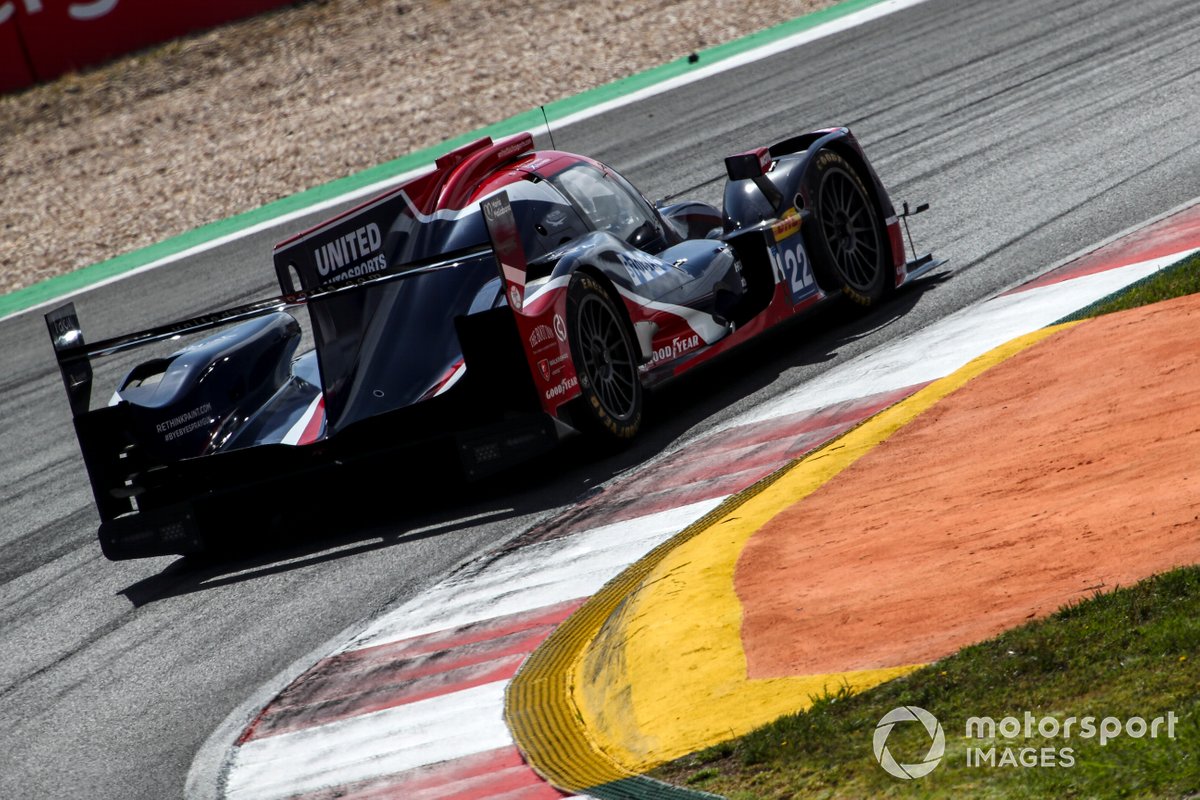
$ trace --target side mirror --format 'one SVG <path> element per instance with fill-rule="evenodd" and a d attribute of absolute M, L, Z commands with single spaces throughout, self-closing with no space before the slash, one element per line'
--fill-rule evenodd
<path fill-rule="evenodd" d="M 769 148 L 764 147 L 729 156 L 725 158 L 726 171 L 730 180 L 735 181 L 758 178 L 765 175 L 773 160 L 770 155 Z"/>
<path fill-rule="evenodd" d="M 727 157 L 725 161 L 727 173 L 731 181 L 752 180 L 762 193 L 776 213 L 782 213 L 781 206 L 783 199 L 781 192 L 765 174 L 773 162 L 769 148 L 761 147 L 753 150 Z"/>

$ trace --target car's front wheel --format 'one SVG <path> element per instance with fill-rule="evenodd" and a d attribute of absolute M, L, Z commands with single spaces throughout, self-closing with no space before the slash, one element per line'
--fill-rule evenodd
<path fill-rule="evenodd" d="M 827 291 L 841 290 L 852 301 L 864 306 L 875 305 L 887 292 L 892 271 L 889 264 L 890 254 L 874 203 L 858 175 L 844 157 L 830 149 L 818 153 L 810 175 L 809 193 L 816 222 L 806 230 L 814 270 L 819 284 Z"/>
<path fill-rule="evenodd" d="M 628 442 L 637 434 L 642 420 L 643 390 L 638 373 L 636 345 L 622 313 L 602 283 L 587 273 L 575 273 L 569 284 L 567 294 L 567 319 L 569 343 L 581 390 L 581 427 L 601 441 L 613 444 Z"/>

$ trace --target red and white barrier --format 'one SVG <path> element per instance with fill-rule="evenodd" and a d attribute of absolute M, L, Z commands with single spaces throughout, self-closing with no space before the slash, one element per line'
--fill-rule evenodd
<path fill-rule="evenodd" d="M 181 35 L 259 13 L 286 4 L 289 0 L 175 0 L 166 4 L 160 0 L 0 0 L 0 92 L 12 91 Z"/>

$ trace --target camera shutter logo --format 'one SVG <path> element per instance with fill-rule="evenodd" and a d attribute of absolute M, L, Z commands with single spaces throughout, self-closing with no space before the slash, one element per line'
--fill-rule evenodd
<path fill-rule="evenodd" d="M 902 706 L 894 709 L 886 714 L 879 722 L 874 732 L 873 743 L 874 755 L 886 772 L 900 779 L 909 780 L 922 777 L 933 771 L 941 761 L 945 750 L 945 737 L 942 727 L 935 716 L 926 710 L 915 706 Z M 926 730 L 932 741 L 929 749 L 922 761 L 910 764 L 902 764 L 896 761 L 887 747 L 887 740 L 896 724 L 901 722 L 919 722 Z"/>

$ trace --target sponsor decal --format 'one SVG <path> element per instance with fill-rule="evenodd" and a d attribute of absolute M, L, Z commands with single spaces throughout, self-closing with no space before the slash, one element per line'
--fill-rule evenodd
<path fill-rule="evenodd" d="M 567 331 L 564 319 L 561 315 L 555 314 L 553 321 L 553 323 L 555 334 L 560 341 L 565 342 L 567 338 Z"/>
<path fill-rule="evenodd" d="M 359 277 L 386 269 L 386 260 L 382 253 L 378 253 L 382 245 L 382 235 L 377 223 L 371 222 L 336 238 L 317 247 L 312 254 L 319 274 L 323 278 L 337 272 L 331 281 L 339 281 Z"/>
<path fill-rule="evenodd" d="M 562 353 L 552 358 L 545 358 L 538 361 L 537 367 L 544 383 L 548 384 L 558 376 L 564 372 L 565 365 L 569 358 L 569 354 Z"/>
<path fill-rule="evenodd" d="M 491 223 L 503 218 L 504 214 L 504 202 L 500 201 L 498 198 L 489 198 L 481 202 L 480 206 L 487 223 Z"/>
<path fill-rule="evenodd" d="M 791 236 L 800 230 L 802 223 L 802 218 L 794 209 L 790 209 L 782 218 L 771 226 L 771 231 L 773 235 L 775 242 L 779 242 Z"/>
<path fill-rule="evenodd" d="M 565 353 L 561 353 L 551 358 L 545 358 L 538 361 L 538 370 L 541 375 L 543 382 L 548 384 L 552 381 L 564 371 L 565 366 L 569 359 L 569 354 Z"/>
<path fill-rule="evenodd" d="M 530 172 L 535 172 L 539 169 L 552 163 L 553 159 L 546 157 L 540 157 L 526 164 L 521 168 Z"/>
<path fill-rule="evenodd" d="M 519 237 L 517 233 L 515 220 L 507 192 L 503 191 L 482 201 L 480 205 L 496 256 L 501 277 L 508 287 L 509 306 L 519 313 L 523 308 L 524 291 L 526 280 L 526 261 Z"/>
<path fill-rule="evenodd" d="M 83 21 L 97 19 L 110 13 L 117 6 L 118 0 L 94 0 L 93 2 L 73 3 L 68 6 L 68 12 L 71 18 Z M 32 4 L 27 0 L 27 7 Z"/>
<path fill-rule="evenodd" d="M 553 339 L 555 335 L 553 330 L 548 325 L 542 324 L 538 324 L 533 330 L 529 337 L 529 345 L 531 349 L 536 349 L 541 345 Z"/>
<path fill-rule="evenodd" d="M 350 268 L 332 278 L 329 282 L 333 283 L 361 277 L 385 270 L 387 266 L 386 260 L 384 254 L 380 254 L 363 263 Z"/>
<path fill-rule="evenodd" d="M 785 282 L 789 290 L 793 304 L 797 304 L 815 294 L 817 290 L 811 267 L 801 238 L 797 237 L 789 241 L 768 247 L 768 254 L 778 281 Z"/>
<path fill-rule="evenodd" d="M 652 367 L 679 357 L 699 347 L 701 343 L 700 336 L 694 334 L 690 336 L 676 336 L 668 343 L 655 349 L 650 363 Z"/>
<path fill-rule="evenodd" d="M 837 163 L 841 161 L 841 159 L 835 152 L 828 150 L 822 150 L 817 159 L 817 165 L 819 168 L 823 168 L 832 162 Z"/>
<path fill-rule="evenodd" d="M 522 153 L 527 148 L 528 142 L 520 140 L 498 151 L 496 155 L 496 160 L 502 162 Z"/>
<path fill-rule="evenodd" d="M 164 441 L 169 442 L 210 424 L 212 420 L 208 416 L 212 410 L 212 403 L 206 403 L 198 407 L 172 418 L 166 420 L 157 424 L 156 429 L 158 433 L 163 434 Z"/>
<path fill-rule="evenodd" d="M 94 0 L 90 2 L 77 2 L 68 4 L 68 14 L 72 19 L 82 21 L 94 20 L 107 15 L 113 11 L 118 4 L 118 0 Z M 14 0 L 7 0 L 0 4 L 0 24 L 8 20 L 14 13 Z M 22 0 L 26 12 L 30 15 L 43 11 L 43 0 Z"/>
<path fill-rule="evenodd" d="M 636 285 L 646 284 L 657 278 L 670 274 L 670 269 L 666 263 L 647 255 L 642 255 L 636 252 L 629 253 L 619 252 L 617 256 L 618 261 L 625 267 L 632 282 Z"/>
<path fill-rule="evenodd" d="M 59 349 L 77 344 L 81 339 L 80 326 L 76 314 L 69 314 L 56 318 L 51 318 L 50 323 L 54 336 L 54 346 Z"/>
<path fill-rule="evenodd" d="M 578 386 L 579 382 L 577 376 L 572 376 L 562 380 L 555 386 L 545 391 L 544 395 L 546 400 L 550 400 L 562 396 Z"/>

